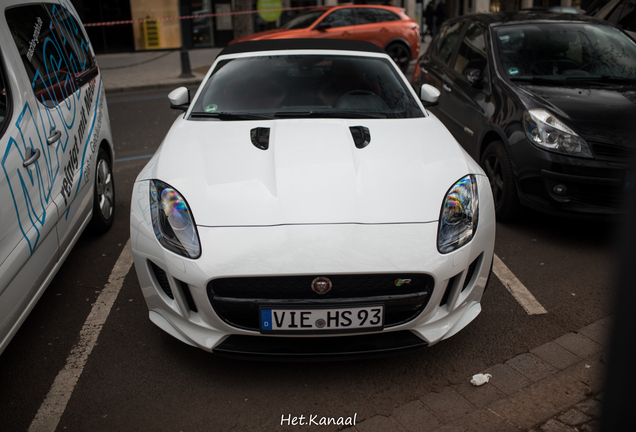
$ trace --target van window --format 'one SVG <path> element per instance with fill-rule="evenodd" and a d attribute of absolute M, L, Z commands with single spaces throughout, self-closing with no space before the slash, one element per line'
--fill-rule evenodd
<path fill-rule="evenodd" d="M 68 63 L 74 76 L 79 78 L 92 71 L 96 66 L 94 58 L 89 47 L 89 42 L 81 26 L 66 8 L 60 6 L 55 4 L 48 4 L 47 7 L 52 18 L 54 29 L 59 36 L 58 41 L 62 45 L 68 56 Z"/>
<path fill-rule="evenodd" d="M 7 82 L 6 77 L 1 59 L 0 60 L 0 138 L 3 134 L 10 119 L 11 109 L 11 104 L 10 93 Z M 1 57 L 1 51 L 0 53 L 0 59 Z"/>
<path fill-rule="evenodd" d="M 47 5 L 37 4 L 6 9 L 5 13 L 8 25 L 27 73 L 32 88 L 38 101 L 50 108 L 55 107 L 76 91 L 83 82 L 75 80 L 88 76 L 93 77 L 92 71 L 96 71 L 95 62 L 82 29 L 74 18 L 63 8 L 58 5 Z"/>

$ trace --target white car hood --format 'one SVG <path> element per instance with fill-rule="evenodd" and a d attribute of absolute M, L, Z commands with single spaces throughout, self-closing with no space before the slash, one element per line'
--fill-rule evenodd
<path fill-rule="evenodd" d="M 443 199 L 451 186 L 466 174 L 483 172 L 434 116 L 419 119 L 379 120 L 357 119 L 290 119 L 266 121 L 198 121 L 177 119 L 154 157 L 139 175 L 137 180 L 158 179 L 172 186 L 186 199 L 197 225 L 214 227 L 227 226 L 259 226 L 289 224 L 383 223 L 418 223 L 438 220 Z M 270 127 L 269 150 L 258 149 L 251 143 L 250 130 L 257 127 Z M 361 150 L 355 147 L 349 126 L 361 126 L 369 128 L 371 136 L 370 144 Z"/>

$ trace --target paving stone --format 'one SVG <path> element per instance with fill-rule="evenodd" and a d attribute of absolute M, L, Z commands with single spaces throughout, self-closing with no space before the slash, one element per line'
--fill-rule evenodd
<path fill-rule="evenodd" d="M 556 420 L 552 419 L 541 426 L 540 430 L 546 432 L 576 432 L 576 430 Z"/>
<path fill-rule="evenodd" d="M 594 323 L 582 328 L 577 332 L 592 340 L 602 346 L 607 347 L 609 346 L 609 329 L 598 322 Z"/>
<path fill-rule="evenodd" d="M 431 412 L 445 424 L 450 422 L 475 410 L 471 405 L 470 405 L 458 394 L 449 387 L 445 387 L 440 393 L 431 392 L 425 395 L 420 399 Z"/>
<path fill-rule="evenodd" d="M 586 358 L 603 350 L 603 347 L 595 342 L 577 333 L 569 333 L 553 341 L 569 351 L 582 358 Z"/>
<path fill-rule="evenodd" d="M 433 414 L 424 407 L 420 401 L 413 401 L 394 410 L 391 416 L 396 421 L 407 431 L 420 432 L 433 431 L 443 425 Z"/>
<path fill-rule="evenodd" d="M 602 403 L 597 400 L 591 399 L 580 403 L 576 405 L 576 408 L 582 412 L 594 418 L 600 419 L 602 414 Z"/>
<path fill-rule="evenodd" d="M 531 354 L 526 353 L 517 356 L 505 362 L 506 365 L 512 368 L 534 382 L 538 381 L 550 375 L 554 374 L 556 370 Z"/>
<path fill-rule="evenodd" d="M 490 368 L 483 372 L 484 374 L 488 373 L 492 375 L 492 377 L 489 383 L 505 394 L 509 395 L 531 384 L 531 381 L 520 375 L 505 365 L 499 364 Z"/>
<path fill-rule="evenodd" d="M 571 426 L 576 426 L 591 420 L 591 418 L 579 411 L 575 409 L 571 409 L 562 415 L 558 417 L 560 421 Z"/>
<path fill-rule="evenodd" d="M 613 325 L 615 317 L 614 315 L 611 315 L 597 321 L 598 323 L 611 330 L 613 327 Z"/>
<path fill-rule="evenodd" d="M 506 398 L 496 401 L 489 406 L 490 410 L 521 429 L 528 429 L 540 422 L 545 421 L 558 413 L 570 408 L 576 403 L 585 397 L 583 388 L 573 390 L 565 387 L 559 382 L 558 375 L 564 372 L 560 372 L 522 389 Z"/>
<path fill-rule="evenodd" d="M 588 398 L 593 394 L 601 392 L 605 383 L 606 367 L 601 361 L 601 354 L 596 354 L 562 371 L 555 375 L 561 384 L 563 386 L 574 392 L 580 393 L 580 397 L 579 401 Z"/>
<path fill-rule="evenodd" d="M 388 417 L 378 415 L 364 421 L 356 425 L 356 429 L 360 432 L 401 432 L 397 425 Z"/>
<path fill-rule="evenodd" d="M 599 421 L 594 420 L 593 422 L 587 423 L 583 425 L 579 428 L 581 432 L 599 432 L 601 429 L 601 425 Z"/>
<path fill-rule="evenodd" d="M 588 325 L 580 329 L 576 333 L 581 334 L 599 344 L 608 348 L 610 343 L 611 337 L 611 331 L 608 327 L 604 325 L 599 321 Z"/>
<path fill-rule="evenodd" d="M 487 409 L 481 409 L 473 412 L 468 415 L 453 422 L 448 425 L 462 431 L 473 432 L 491 432 L 495 431 L 500 432 L 518 432 L 517 428 L 511 424 L 506 422 L 491 411 Z"/>
<path fill-rule="evenodd" d="M 474 386 L 467 381 L 461 384 L 452 386 L 453 389 L 465 399 L 478 409 L 482 408 L 499 399 L 506 396 L 502 392 L 492 385 L 488 383 L 481 386 Z"/>
<path fill-rule="evenodd" d="M 533 354 L 545 362 L 559 370 L 562 370 L 580 361 L 580 358 L 554 342 L 549 342 L 530 351 Z"/>

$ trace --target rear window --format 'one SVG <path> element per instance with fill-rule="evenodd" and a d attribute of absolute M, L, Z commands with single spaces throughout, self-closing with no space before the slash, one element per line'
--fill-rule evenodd
<path fill-rule="evenodd" d="M 282 56 L 263 56 L 233 59 L 220 63 L 204 86 L 193 108 L 193 113 L 238 113 L 267 114 L 272 116 L 299 117 L 310 115 L 317 117 L 410 118 L 423 116 L 421 109 L 389 60 L 380 58 L 328 55 L 286 55 Z"/>

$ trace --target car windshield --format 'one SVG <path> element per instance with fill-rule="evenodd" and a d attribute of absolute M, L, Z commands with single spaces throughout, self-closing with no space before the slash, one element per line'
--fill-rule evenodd
<path fill-rule="evenodd" d="M 285 29 L 302 29 L 306 28 L 310 26 L 321 16 L 325 13 L 325 10 L 313 10 L 301 14 L 296 17 L 292 19 L 281 27 Z"/>
<path fill-rule="evenodd" d="M 424 117 L 423 113 L 410 90 L 398 74 L 390 60 L 382 58 L 340 55 L 282 55 L 278 56 L 258 56 L 226 60 L 218 64 L 194 104 L 191 118 L 214 117 L 222 120 L 296 117 L 389 118 L 405 118 Z"/>
<path fill-rule="evenodd" d="M 557 84 L 570 83 L 622 83 L 636 80 L 636 43 L 617 29 L 609 26 L 584 23 L 552 23 L 506 26 L 495 29 L 496 51 L 502 71 L 512 81 L 535 81 L 545 83 L 553 82 Z"/>

